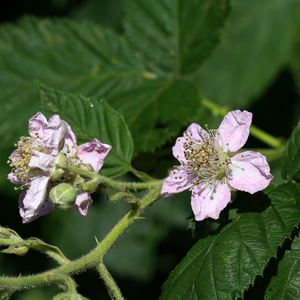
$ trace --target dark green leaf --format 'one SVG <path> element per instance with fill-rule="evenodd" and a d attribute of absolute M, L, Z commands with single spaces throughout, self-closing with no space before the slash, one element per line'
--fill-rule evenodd
<path fill-rule="evenodd" d="M 257 213 L 253 212 L 240 215 L 230 223 L 224 226 L 220 233 L 200 240 L 193 246 L 187 255 L 177 266 L 164 285 L 164 290 L 160 300 L 197 299 L 220 299 L 224 300 L 231 299 L 243 298 L 244 290 L 248 288 L 253 283 L 256 276 L 261 275 L 264 268 L 272 256 L 276 255 L 277 249 L 283 242 L 285 238 L 290 237 L 292 230 L 298 225 L 300 218 L 300 185 L 288 183 L 273 189 L 268 193 L 268 197 L 271 199 L 272 205 L 268 206 L 262 213 Z M 258 194 L 252 196 L 254 201 L 259 195 Z"/>
<path fill-rule="evenodd" d="M 273 277 L 267 289 L 266 294 L 264 299 L 269 300 L 298 300 L 300 297 L 300 284 L 299 280 L 300 276 L 300 240 L 297 236 L 293 241 L 291 250 L 284 254 L 283 260 L 279 262 L 277 276 Z"/>
<path fill-rule="evenodd" d="M 121 176 L 129 171 L 133 152 L 133 142 L 129 131 L 122 115 L 109 106 L 103 99 L 97 100 L 93 98 L 86 98 L 78 94 L 74 95 L 66 92 L 61 92 L 48 88 L 38 82 L 37 85 L 40 93 L 42 110 L 48 116 L 55 114 L 59 114 L 63 120 L 69 123 L 77 138 L 79 143 L 91 142 L 95 138 L 104 143 L 111 145 L 112 148 L 104 162 L 104 165 L 100 172 L 103 175 L 116 178 Z"/>
<path fill-rule="evenodd" d="M 77 23 L 73 21 L 60 19 L 48 20 L 40 20 L 32 18 L 24 18 L 16 25 L 4 25 L 0 27 L 0 62 L 1 70 L 0 75 L 1 103 L 5 103 L 0 112 L 1 126 L 1 144 L 5 144 L 9 141 L 16 138 L 16 134 L 24 133 L 26 131 L 28 119 L 38 111 L 38 98 L 32 80 L 37 79 L 51 87 L 72 92 L 78 92 L 86 97 L 93 96 L 97 98 L 117 93 L 117 91 L 127 89 L 143 76 L 143 71 L 137 60 L 133 59 L 131 53 L 126 46 L 126 42 L 122 37 L 107 29 L 103 29 L 90 23 Z M 14 127 L 10 128 L 13 121 Z"/>
<path fill-rule="evenodd" d="M 193 84 L 183 80 L 173 80 L 161 79 L 157 80 L 146 81 L 129 90 L 110 98 L 109 103 L 115 108 L 122 107 L 122 112 L 134 137 L 136 152 L 143 150 L 153 150 L 157 147 L 162 145 L 169 137 L 174 136 L 183 125 L 187 125 L 190 120 L 196 115 L 200 106 L 200 94 Z"/>
<path fill-rule="evenodd" d="M 124 24 L 126 31 L 126 35 L 131 44 L 136 50 L 136 55 L 141 57 L 148 69 L 164 75 L 176 74 L 179 78 L 183 75 L 196 70 L 211 53 L 219 41 L 219 30 L 223 25 L 225 19 L 229 11 L 229 4 L 227 0 L 158 0 L 154 1 L 134 0 L 127 0 L 124 6 L 127 16 Z"/>
<path fill-rule="evenodd" d="M 290 51 L 294 43 L 299 37 L 300 3 L 298 0 L 270 0 L 266 1 L 256 0 L 251 1 L 247 0 L 232 0 L 232 10 L 226 23 L 226 27 L 222 32 L 222 39 L 220 44 L 209 59 L 204 64 L 200 70 L 193 77 L 193 79 L 200 89 L 202 94 L 221 105 L 229 105 L 232 109 L 236 107 L 246 107 L 256 96 L 265 91 L 266 86 L 270 83 L 282 68 L 286 65 L 290 58 Z M 299 46 L 296 50 L 299 56 Z"/>
<path fill-rule="evenodd" d="M 104 97 L 117 110 L 121 109 L 135 138 L 136 152 L 143 150 L 148 151 L 163 144 L 171 136 L 178 132 L 179 127 L 187 125 L 188 120 L 194 117 L 199 111 L 199 93 L 195 86 L 187 82 L 168 79 L 160 79 L 140 63 L 122 36 L 118 35 L 112 31 L 89 23 L 79 23 L 69 20 L 39 20 L 32 18 L 24 18 L 16 25 L 5 25 L 0 28 L 0 64 L 1 68 L 0 77 L 1 98 L 4 105 L 0 113 L 1 145 L 13 144 L 18 137 L 26 134 L 28 119 L 38 111 L 38 98 L 33 85 L 33 80 L 36 79 L 53 88 L 70 92 L 77 92 L 86 97 L 92 96 L 97 99 Z"/>
<path fill-rule="evenodd" d="M 291 136 L 287 142 L 282 158 L 281 163 L 281 170 L 283 179 L 288 180 L 292 179 L 298 181 L 300 181 L 300 121 L 297 126 L 294 130 Z"/>

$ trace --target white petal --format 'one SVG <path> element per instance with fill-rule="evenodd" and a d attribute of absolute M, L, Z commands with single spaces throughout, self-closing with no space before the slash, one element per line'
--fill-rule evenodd
<path fill-rule="evenodd" d="M 23 219 L 23 223 L 27 223 L 32 221 L 38 217 L 38 214 L 45 201 L 47 191 L 47 187 L 49 179 L 47 176 L 43 176 L 32 181 L 30 188 L 27 190 L 22 192 L 19 197 L 19 204 L 20 214 Z"/>
<path fill-rule="evenodd" d="M 68 124 L 64 121 L 62 121 L 58 115 L 54 115 L 49 119 L 49 123 L 48 125 L 44 130 L 44 136 L 43 140 L 45 145 L 51 154 L 52 155 L 57 156 L 58 154 L 61 150 L 64 144 L 65 138 L 68 132 Z"/>
<path fill-rule="evenodd" d="M 198 185 L 193 188 L 192 193 L 191 204 L 196 220 L 199 221 L 203 220 L 209 217 L 214 219 L 218 219 L 220 213 L 227 205 L 231 198 L 231 194 L 229 188 L 227 184 L 221 181 L 217 180 L 213 180 L 212 184 L 207 183 Z"/>
<path fill-rule="evenodd" d="M 221 144 L 219 145 L 227 150 L 225 145 L 228 144 L 229 149 L 232 153 L 243 147 L 247 140 L 249 135 L 251 122 L 252 122 L 252 113 L 245 111 L 241 112 L 240 110 L 236 110 L 228 113 L 224 118 L 219 127 L 218 131 L 222 137 L 223 145 Z"/>
<path fill-rule="evenodd" d="M 53 157 L 52 155 L 41 152 L 35 150 L 31 152 L 33 153 L 33 155 L 28 165 L 30 168 L 34 169 L 38 169 L 42 171 L 45 175 L 49 176 L 51 175 L 55 165 L 57 158 L 58 157 Z"/>
<path fill-rule="evenodd" d="M 265 157 L 260 153 L 249 151 L 248 151 L 235 155 L 231 160 L 232 164 L 227 167 L 226 174 L 228 183 L 234 188 L 240 190 L 248 192 L 252 194 L 258 191 L 262 190 L 268 186 L 273 177 L 270 173 L 270 168 Z"/>

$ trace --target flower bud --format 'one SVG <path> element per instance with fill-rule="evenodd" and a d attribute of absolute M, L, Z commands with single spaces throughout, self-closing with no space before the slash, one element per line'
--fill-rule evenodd
<path fill-rule="evenodd" d="M 52 188 L 49 195 L 52 202 L 55 208 L 66 211 L 70 210 L 73 206 L 75 202 L 76 198 L 76 192 L 74 188 L 70 185 L 65 183 L 62 183 Z"/>
<path fill-rule="evenodd" d="M 93 178 L 93 179 L 83 184 L 82 185 L 82 190 L 89 193 L 94 193 L 99 185 L 100 181 L 98 178 Z"/>
<path fill-rule="evenodd" d="M 11 246 L 6 249 L 2 250 L 1 253 L 5 253 L 14 254 L 21 256 L 25 255 L 28 252 L 29 248 L 25 245 L 17 247 L 14 246 Z"/>
<path fill-rule="evenodd" d="M 51 174 L 50 179 L 50 180 L 55 181 L 61 179 L 62 175 L 64 174 L 65 170 L 61 168 L 66 168 L 68 164 L 67 162 L 67 158 L 64 154 L 60 152 L 58 155 L 55 166 Z"/>

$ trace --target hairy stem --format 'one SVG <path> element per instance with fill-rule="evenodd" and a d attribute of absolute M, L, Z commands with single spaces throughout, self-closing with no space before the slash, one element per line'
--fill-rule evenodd
<path fill-rule="evenodd" d="M 68 165 L 67 169 L 75 173 L 89 177 L 93 179 L 95 178 L 99 179 L 99 182 L 104 185 L 110 187 L 114 188 L 120 191 L 125 187 L 126 187 L 131 190 L 149 189 L 157 186 L 160 182 L 160 180 L 154 180 L 147 182 L 141 182 L 137 183 L 131 182 L 125 182 L 117 181 L 101 175 L 95 172 L 92 172 L 81 169 L 77 167 L 69 166 Z"/>
<path fill-rule="evenodd" d="M 140 216 L 149 205 L 159 198 L 162 184 L 162 181 L 158 181 L 155 188 L 151 189 L 147 195 L 137 204 L 133 204 L 131 209 L 96 247 L 88 254 L 77 260 L 65 262 L 62 266 L 40 274 L 30 276 L 8 277 L 0 277 L 0 288 L 5 288 L 9 290 L 15 290 L 37 285 L 53 283 L 60 279 L 62 275 L 67 275 L 84 270 L 87 268 L 98 266 L 102 261 L 104 256 L 116 241 L 136 219 L 140 219 Z M 103 279 L 116 299 L 122 299 L 117 291 L 115 283 L 114 284 L 108 279 L 108 275 L 103 277 Z"/>
<path fill-rule="evenodd" d="M 102 278 L 105 282 L 109 290 L 111 295 L 114 295 L 114 299 L 118 300 L 122 300 L 124 299 L 119 288 L 110 274 L 104 264 L 102 260 L 97 266 L 97 270 L 98 270 Z"/>

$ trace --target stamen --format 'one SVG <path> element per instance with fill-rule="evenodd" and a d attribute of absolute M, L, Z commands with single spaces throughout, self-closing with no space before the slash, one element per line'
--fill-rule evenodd
<path fill-rule="evenodd" d="M 194 138 L 192 133 L 187 131 L 184 134 L 184 141 L 182 141 L 184 152 L 184 157 L 187 163 L 181 162 L 181 166 L 179 166 L 180 169 L 184 169 L 185 171 L 194 173 L 199 177 L 193 181 L 193 186 L 202 182 L 210 184 L 213 184 L 215 177 L 219 174 L 230 164 L 231 164 L 231 160 L 227 153 L 229 152 L 228 148 L 229 144 L 226 144 L 227 151 L 225 153 L 224 151 L 222 138 L 217 130 L 209 130 L 208 125 L 205 125 L 206 131 L 202 129 L 201 136 L 202 140 Z M 174 166 L 173 170 L 177 169 L 178 171 L 178 166 Z M 179 154 L 175 157 L 179 158 Z M 178 141 L 181 141 L 179 138 Z"/>

